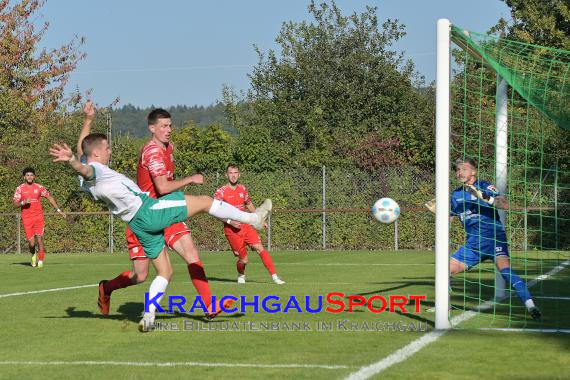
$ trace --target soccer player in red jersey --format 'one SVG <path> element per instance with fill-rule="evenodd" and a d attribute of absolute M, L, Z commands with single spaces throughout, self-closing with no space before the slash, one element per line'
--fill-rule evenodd
<path fill-rule="evenodd" d="M 23 226 L 29 246 L 29 250 L 31 254 L 31 267 L 43 267 L 45 256 L 43 237 L 44 233 L 44 214 L 41 202 L 42 197 L 46 198 L 58 213 L 65 218 L 66 214 L 62 212 L 55 200 L 49 193 L 45 187 L 35 182 L 35 172 L 33 168 L 27 166 L 22 173 L 25 182 L 16 188 L 13 198 L 13 205 L 21 209 Z M 36 255 L 36 245 L 38 249 L 38 253 Z"/>
<path fill-rule="evenodd" d="M 139 157 L 137 168 L 137 183 L 143 192 L 148 192 L 151 197 L 156 198 L 174 192 L 190 184 L 203 184 L 203 176 L 198 174 L 174 180 L 173 146 L 170 142 L 172 131 L 171 115 L 164 109 L 154 109 L 148 116 L 148 127 L 153 136 L 142 148 Z M 192 239 L 190 230 L 184 221 L 167 227 L 164 231 L 165 243 L 169 248 L 174 250 L 185 260 L 192 283 L 206 306 L 211 307 L 211 291 L 198 251 Z M 110 294 L 115 290 L 143 282 L 148 274 L 149 261 L 146 257 L 143 248 L 134 233 L 127 226 L 126 235 L 129 253 L 133 264 L 133 269 L 122 273 L 112 280 L 100 282 L 99 291 L 99 303 L 102 314 L 109 314 Z M 161 293 L 165 290 L 170 278 L 163 281 L 158 278 Z"/>
<path fill-rule="evenodd" d="M 274 283 L 281 285 L 286 283 L 277 275 L 271 256 L 264 248 L 259 235 L 256 230 L 249 225 L 227 219 L 224 225 L 224 233 L 234 254 L 237 259 L 236 266 L 238 274 L 237 284 L 242 284 L 246 282 L 245 269 L 248 262 L 248 257 L 247 248 L 248 246 L 257 252 L 263 264 L 271 276 Z M 243 184 L 239 183 L 240 174 L 239 167 L 234 164 L 230 164 L 227 168 L 226 173 L 229 183 L 217 189 L 214 196 L 215 199 L 224 201 L 243 211 L 255 212 L 255 208 L 249 196 L 247 189 Z"/>

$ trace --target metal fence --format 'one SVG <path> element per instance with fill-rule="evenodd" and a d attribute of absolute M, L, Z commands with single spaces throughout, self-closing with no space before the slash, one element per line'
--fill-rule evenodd
<path fill-rule="evenodd" d="M 261 236 L 268 249 L 296 249 L 305 250 L 328 249 L 431 249 L 433 245 L 433 217 L 421 206 L 433 193 L 432 174 L 408 167 L 383 169 L 373 174 L 324 168 L 314 170 L 302 169 L 270 173 L 242 173 L 241 181 L 246 185 L 255 204 L 259 204 L 265 198 L 273 198 L 274 210 L 271 216 L 268 230 Z M 124 235 L 125 224 L 116 218 L 111 218 L 107 212 L 70 212 L 71 222 L 66 224 L 58 214 L 46 213 L 46 250 L 53 252 L 100 252 L 126 249 Z M 196 242 L 202 250 L 227 250 L 228 246 L 222 231 L 222 224 L 210 216 L 200 215 L 188 221 Z M 0 252 L 17 252 L 28 251 L 18 213 L 5 213 L 0 215 L 0 225 L 2 232 L 0 239 Z M 397 223 L 386 225 L 377 222 L 370 214 L 370 208 L 376 199 L 388 196 L 400 203 L 402 214 Z M 218 173 L 207 174 L 204 185 L 186 187 L 186 191 L 191 194 L 213 194 L 218 187 L 226 183 L 225 175 Z"/>
<path fill-rule="evenodd" d="M 318 170 L 303 169 L 270 173 L 242 173 L 242 182 L 246 185 L 255 204 L 259 204 L 265 197 L 273 199 L 274 208 L 267 231 L 262 233 L 262 239 L 268 249 L 281 250 L 396 250 L 400 249 L 431 250 L 434 246 L 435 221 L 432 214 L 423 207 L 424 202 L 432 198 L 434 193 L 434 174 L 411 167 L 392 168 L 379 170 L 373 174 L 362 172 L 323 168 Z M 110 217 L 107 211 L 95 212 L 70 212 L 70 223 L 66 222 L 56 213 L 45 213 L 46 226 L 45 243 L 47 252 L 108 252 L 126 250 L 125 223 L 117 218 Z M 512 213 L 508 225 L 512 249 L 523 249 L 537 246 L 533 242 L 544 239 L 545 217 L 537 218 L 536 208 Z M 201 250 L 214 251 L 225 251 L 229 249 L 223 231 L 222 223 L 207 215 L 199 215 L 188 220 L 195 241 Z M 27 252 L 27 246 L 19 217 L 16 213 L 0 213 L 0 252 L 7 253 Z M 399 203 L 401 210 L 400 218 L 394 224 L 383 224 L 375 220 L 370 213 L 371 205 L 380 197 L 391 197 Z M 187 187 L 187 192 L 192 194 L 212 194 L 227 181 L 223 174 L 213 173 L 206 176 L 205 185 Z M 452 242 L 463 242 L 463 232 L 459 223 L 452 223 Z M 557 226 L 558 231 L 564 232 L 564 226 Z M 548 215 L 542 210 L 540 215 Z"/>

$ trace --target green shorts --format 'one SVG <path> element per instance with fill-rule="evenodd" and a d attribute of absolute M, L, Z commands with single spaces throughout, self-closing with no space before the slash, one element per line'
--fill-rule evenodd
<path fill-rule="evenodd" d="M 187 219 L 187 208 L 184 193 L 180 192 L 173 192 L 157 199 L 150 197 L 145 194 L 139 194 L 143 202 L 140 208 L 128 225 L 137 237 L 141 244 L 147 257 L 151 259 L 157 258 L 161 252 L 164 246 L 164 228 Z"/>

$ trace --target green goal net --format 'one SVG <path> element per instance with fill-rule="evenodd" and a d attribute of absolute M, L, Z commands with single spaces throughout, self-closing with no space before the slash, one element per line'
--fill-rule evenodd
<path fill-rule="evenodd" d="M 457 45 L 452 57 L 456 64 L 450 84 L 450 183 L 451 192 L 462 184 L 456 180 L 453 165 L 456 158 L 473 157 L 477 166 L 477 178 L 495 184 L 499 192 L 506 195 L 509 210 L 498 212 L 498 217 L 504 225 L 512 269 L 526 282 L 535 303 L 542 311 L 542 319 L 534 320 L 514 289 L 491 261 L 474 266 L 468 271 L 451 276 L 450 317 L 469 311 L 476 313 L 458 327 L 564 329 L 570 328 L 570 58 L 570 52 L 541 46 L 532 45 L 468 31 L 451 26 L 451 40 Z M 455 220 L 450 225 L 450 254 L 468 242 L 464 228 Z M 481 231 L 490 229 L 479 226 Z M 481 219 L 478 223 L 489 223 Z"/>

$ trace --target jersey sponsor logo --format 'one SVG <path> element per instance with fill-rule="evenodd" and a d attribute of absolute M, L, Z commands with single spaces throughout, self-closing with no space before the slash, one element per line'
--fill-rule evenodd
<path fill-rule="evenodd" d="M 163 168 L 163 166 L 161 162 L 154 162 L 149 164 L 149 169 L 152 171 L 156 171 Z"/>

